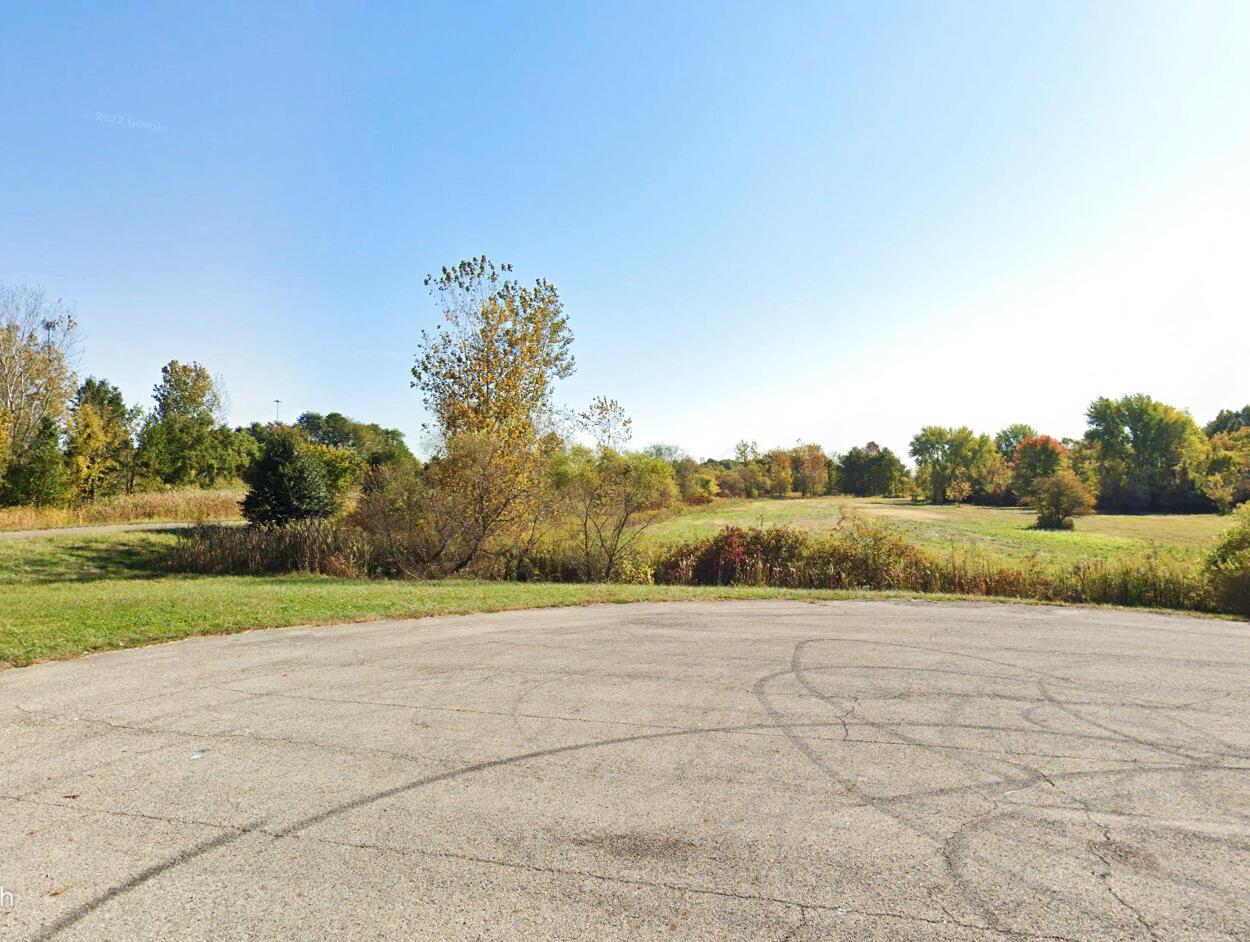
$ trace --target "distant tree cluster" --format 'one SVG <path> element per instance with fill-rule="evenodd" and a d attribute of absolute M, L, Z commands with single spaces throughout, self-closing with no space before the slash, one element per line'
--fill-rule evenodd
<path fill-rule="evenodd" d="M 259 458 L 271 432 L 268 427 L 230 428 L 226 423 L 226 390 L 204 365 L 172 360 L 163 367 L 149 407 L 127 404 L 120 389 L 105 379 L 76 377 L 78 326 L 73 312 L 38 289 L 0 286 L 0 505 L 50 506 L 88 502 L 135 491 L 191 486 L 207 487 L 239 479 Z M 413 461 L 398 431 L 356 422 L 335 412 L 323 417 L 310 413 L 300 418 L 299 439 L 333 456 L 322 460 L 328 468 L 378 466 Z"/>

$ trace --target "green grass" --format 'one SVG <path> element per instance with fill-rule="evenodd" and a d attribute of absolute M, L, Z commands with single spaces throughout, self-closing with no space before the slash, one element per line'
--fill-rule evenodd
<path fill-rule="evenodd" d="M 263 577 L 154 575 L 153 568 L 174 536 L 166 532 L 114 533 L 88 538 L 50 537 L 0 541 L 0 666 L 21 666 L 32 662 L 201 635 L 230 633 L 248 629 L 588 604 L 713 599 L 826 599 L 856 597 L 865 593 L 737 587 L 725 588 L 462 581 L 370 581 L 308 576 Z"/>
<path fill-rule="evenodd" d="M 1033 559 L 1041 565 L 1065 565 L 1084 559 L 1113 557 L 1149 552 L 1192 561 L 1201 558 L 1205 548 L 1230 521 L 1218 515 L 1097 515 L 1077 519 L 1076 530 L 1061 532 L 1033 530 L 1034 515 L 1025 509 L 965 506 L 933 506 L 882 498 L 823 497 L 801 500 L 749 500 L 719 501 L 704 507 L 690 508 L 678 516 L 659 523 L 649 531 L 649 539 L 655 542 L 696 539 L 711 535 L 728 524 L 743 527 L 786 525 L 809 531 L 833 530 L 843 509 L 869 516 L 888 518 L 918 545 L 941 550 L 974 550 L 1010 560 Z"/>

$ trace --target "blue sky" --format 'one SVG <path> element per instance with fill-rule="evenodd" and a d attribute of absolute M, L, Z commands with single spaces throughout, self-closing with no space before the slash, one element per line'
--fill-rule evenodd
<path fill-rule="evenodd" d="M 421 279 L 441 266 L 480 252 L 558 284 L 574 327 L 579 368 L 559 397 L 575 407 L 602 393 L 618 398 L 635 418 L 636 442 L 676 441 L 700 457 L 727 454 L 738 437 L 787 446 L 802 438 L 840 451 L 871 438 L 901 450 L 921 424 L 968 424 L 985 432 L 1021 420 L 1057 435 L 1079 435 L 1090 399 L 1142 390 L 1191 409 L 1199 420 L 1250 400 L 1250 3 L 981 3 L 932 4 L 30 4 L 6 9 L 0 40 L 0 281 L 38 284 L 77 307 L 85 332 L 83 371 L 113 379 L 134 399 L 146 399 L 167 359 L 199 360 L 227 381 L 235 423 L 307 410 L 344 412 L 420 434 L 421 406 L 407 375 L 418 336 L 437 316 Z"/>

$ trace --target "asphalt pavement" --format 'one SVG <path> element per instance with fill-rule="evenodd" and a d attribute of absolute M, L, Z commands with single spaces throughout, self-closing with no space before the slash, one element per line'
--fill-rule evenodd
<path fill-rule="evenodd" d="M 773 940 L 1250 939 L 1250 624 L 1123 611 L 998 604 L 711 602 L 592 607 L 266 631 L 192 640 L 0 672 L 0 939 L 768 939 Z"/>

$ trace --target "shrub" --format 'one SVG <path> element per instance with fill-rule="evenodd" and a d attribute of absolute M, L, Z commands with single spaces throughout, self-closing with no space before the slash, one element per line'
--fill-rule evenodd
<path fill-rule="evenodd" d="M 1073 517 L 1091 514 L 1094 508 L 1094 498 L 1071 470 L 1063 469 L 1057 473 L 1039 478 L 1034 482 L 1032 494 L 1037 513 L 1037 528 L 1042 529 L 1073 529 Z"/>
<path fill-rule="evenodd" d="M 1064 569 L 1023 568 L 990 556 L 964 553 L 934 554 L 909 543 L 896 527 L 851 516 L 842 518 L 835 533 L 815 537 L 786 527 L 745 530 L 730 527 L 705 540 L 668 547 L 655 562 L 654 580 L 662 584 L 701 585 L 752 585 L 791 588 L 856 589 L 994 596 L 1077 603 L 1110 604 L 1207 611 L 1219 608 L 1205 573 L 1198 565 L 1152 555 L 1083 562 Z"/>
<path fill-rule="evenodd" d="M 341 481 L 340 470 L 336 465 L 334 479 L 329 475 L 324 457 L 313 449 L 326 447 L 307 445 L 293 429 L 278 429 L 265 441 L 260 456 L 242 475 L 250 488 L 242 503 L 243 516 L 251 523 L 265 525 L 280 525 L 304 519 L 332 517 L 341 509 L 342 491 L 336 484 Z"/>
<path fill-rule="evenodd" d="M 1207 561 L 1207 571 L 1214 591 L 1223 610 L 1250 616 L 1250 504 L 1244 504 L 1233 513 L 1233 523 L 1221 536 L 1209 554 Z"/>

